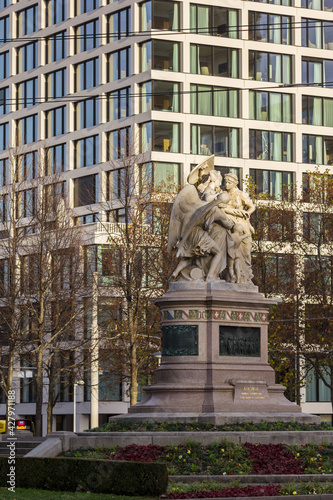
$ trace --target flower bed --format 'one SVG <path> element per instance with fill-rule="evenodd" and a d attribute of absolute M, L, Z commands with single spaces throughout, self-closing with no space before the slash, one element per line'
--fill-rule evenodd
<path fill-rule="evenodd" d="M 166 495 L 163 495 L 163 498 L 174 499 L 204 498 L 232 497 L 250 497 L 271 496 L 275 496 L 280 494 L 281 490 L 281 485 L 268 485 L 266 486 L 256 485 L 254 486 L 249 486 L 229 488 L 225 488 L 221 490 L 204 490 L 193 492 L 170 493 Z"/>
<path fill-rule="evenodd" d="M 167 463 L 169 475 L 197 475 L 204 474 L 208 475 L 285 474 L 331 474 L 333 469 L 333 445 L 317 445 L 313 444 L 288 446 L 280 444 L 236 444 L 228 442 L 216 443 L 203 447 L 200 443 L 189 443 L 176 446 L 158 446 L 154 445 L 140 446 L 133 444 L 122 448 L 118 447 L 111 449 L 98 448 L 65 452 L 64 456 L 74 456 L 78 458 L 108 458 L 112 460 L 140 461 L 145 462 L 163 462 Z"/>

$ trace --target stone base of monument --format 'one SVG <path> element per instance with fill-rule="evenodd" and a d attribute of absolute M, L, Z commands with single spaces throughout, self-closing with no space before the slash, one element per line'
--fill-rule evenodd
<path fill-rule="evenodd" d="M 319 417 L 303 413 L 298 405 L 289 401 L 284 395 L 285 387 L 275 383 L 275 374 L 268 362 L 268 316 L 270 308 L 275 304 L 274 300 L 264 298 L 253 285 L 226 283 L 222 281 L 207 282 L 197 281 L 170 283 L 170 289 L 164 296 L 155 300 L 162 313 L 162 363 L 156 371 L 153 384 L 145 388 L 146 395 L 141 402 L 131 407 L 126 417 L 132 420 L 188 422 L 192 421 L 211 422 L 217 424 L 246 421 L 282 421 L 320 422 Z"/>

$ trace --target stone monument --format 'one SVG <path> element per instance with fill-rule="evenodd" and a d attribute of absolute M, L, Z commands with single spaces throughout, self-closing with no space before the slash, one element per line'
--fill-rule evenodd
<path fill-rule="evenodd" d="M 300 407 L 286 399 L 284 395 L 285 387 L 275 383 L 275 374 L 268 362 L 268 321 L 269 311 L 276 301 L 263 297 L 252 282 L 251 256 L 252 228 L 249 218 L 256 208 L 246 193 L 239 189 L 237 175 L 230 173 L 225 175 L 226 192 L 221 190 L 222 178 L 220 172 L 214 170 L 214 155 L 190 172 L 187 184 L 176 197 L 171 214 L 168 245 L 170 250 L 176 246 L 178 256 L 181 260 L 171 276 L 168 293 L 154 301 L 162 312 L 162 353 L 161 364 L 155 373 L 154 384 L 145 388 L 146 394 L 143 400 L 130 408 L 127 417 L 136 420 L 165 421 L 199 421 L 219 424 L 227 422 L 293 420 L 305 422 L 317 422 L 320 418 L 301 413 Z"/>

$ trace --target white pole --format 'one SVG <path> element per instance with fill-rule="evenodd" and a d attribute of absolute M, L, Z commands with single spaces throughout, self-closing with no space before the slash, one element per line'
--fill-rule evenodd
<path fill-rule="evenodd" d="M 91 428 L 98 427 L 99 423 L 99 363 L 98 356 L 99 358 L 98 331 L 98 272 L 93 272 L 93 289 L 92 312 L 91 344 Z"/>
<path fill-rule="evenodd" d="M 77 383 L 74 383 L 73 394 L 73 432 L 76 432 L 76 393 Z"/>

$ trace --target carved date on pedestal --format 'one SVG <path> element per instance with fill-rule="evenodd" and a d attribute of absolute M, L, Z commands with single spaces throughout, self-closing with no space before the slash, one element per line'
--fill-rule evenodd
<path fill-rule="evenodd" d="M 174 326 L 162 326 L 162 356 L 198 356 L 198 325 L 176 325 Z"/>
<path fill-rule="evenodd" d="M 260 357 L 260 328 L 255 327 L 219 326 L 219 354 L 222 356 L 231 356 Z"/>

